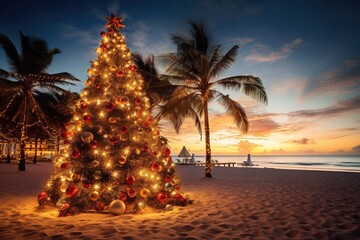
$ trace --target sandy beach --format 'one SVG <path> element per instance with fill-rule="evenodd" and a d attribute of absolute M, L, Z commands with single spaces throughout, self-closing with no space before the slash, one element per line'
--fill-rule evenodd
<path fill-rule="evenodd" d="M 110 214 L 83 213 L 75 216 L 62 218 L 57 217 L 58 211 L 54 208 L 40 209 L 37 204 L 37 196 L 52 170 L 52 163 L 27 164 L 27 172 L 18 172 L 15 164 L 0 163 L 0 188 L 1 192 L 0 221 L 0 239 L 199 239 L 317 239 L 360 239 L 360 174 L 354 173 L 291 170 L 255 168 L 236 168 L 214 167 L 214 178 L 208 179 L 203 177 L 204 168 L 192 166 L 176 166 L 177 174 L 181 178 L 184 191 L 195 202 L 185 207 L 177 207 L 169 212 L 114 216 Z"/>

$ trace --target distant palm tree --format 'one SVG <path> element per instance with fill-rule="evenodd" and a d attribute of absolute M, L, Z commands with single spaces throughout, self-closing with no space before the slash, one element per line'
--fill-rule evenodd
<path fill-rule="evenodd" d="M 63 93 L 67 91 L 56 85 L 66 85 L 74 85 L 71 81 L 79 81 L 77 78 L 66 72 L 51 74 L 45 73 L 45 71 L 52 61 L 54 55 L 60 53 L 60 50 L 56 48 L 52 49 L 48 49 L 47 43 L 43 40 L 37 38 L 25 36 L 20 31 L 20 36 L 22 51 L 21 56 L 18 52 L 15 46 L 7 36 L 0 34 L 0 44 L 4 51 L 11 69 L 11 73 L 0 68 L 0 96 L 5 96 L 5 100 L 0 102 L 0 117 L 6 117 L 10 120 L 17 121 L 21 123 L 19 171 L 25 171 L 25 149 L 28 125 L 28 121 L 30 114 L 36 114 L 40 122 L 46 118 L 34 96 L 34 91 L 41 89 L 46 89 L 51 92 Z M 10 114 L 9 111 L 14 108 L 18 109 Z"/>
<path fill-rule="evenodd" d="M 240 104 L 218 90 L 218 87 L 240 91 L 251 97 L 264 103 L 268 101 L 266 92 L 260 78 L 249 75 L 242 75 L 223 78 L 219 78 L 236 60 L 239 46 L 235 45 L 223 55 L 222 46 L 211 41 L 203 23 L 190 22 L 192 28 L 191 30 L 191 39 L 177 35 L 172 35 L 171 38 L 177 47 L 177 52 L 168 54 L 162 56 L 162 61 L 165 65 L 167 74 L 164 78 L 179 85 L 171 98 L 162 108 L 159 114 L 160 115 L 172 121 L 178 133 L 183 120 L 182 116 L 187 115 L 183 108 L 190 108 L 195 109 L 200 116 L 204 115 L 205 140 L 206 152 L 205 177 L 212 178 L 210 137 L 208 105 L 211 101 L 215 100 L 225 108 L 228 114 L 232 116 L 237 126 L 244 132 L 248 132 L 249 124 L 245 110 Z"/>
<path fill-rule="evenodd" d="M 37 146 L 38 140 L 44 139 L 57 138 L 57 146 L 56 153 L 58 153 L 59 147 L 60 135 L 64 132 L 66 123 L 70 121 L 74 113 L 74 109 L 70 106 L 74 106 L 76 101 L 80 98 L 79 94 L 75 93 L 67 92 L 65 94 L 61 94 L 35 91 L 34 94 L 35 98 L 43 112 L 46 119 L 46 125 L 40 123 L 32 124 L 32 119 L 30 119 L 30 123 L 32 126 L 27 130 L 29 131 L 28 135 L 35 139 L 35 151 L 33 161 L 35 164 L 37 161 Z M 36 121 L 36 118 L 33 120 Z"/>

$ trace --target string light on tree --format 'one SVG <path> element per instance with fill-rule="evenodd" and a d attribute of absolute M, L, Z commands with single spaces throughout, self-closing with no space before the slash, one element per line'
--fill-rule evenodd
<path fill-rule="evenodd" d="M 173 205 L 185 205 L 191 201 L 183 197 L 180 188 L 180 182 L 176 176 L 171 159 L 170 150 L 160 138 L 157 121 L 151 117 L 149 101 L 143 89 L 143 80 L 131 58 L 131 51 L 126 47 L 125 37 L 118 31 L 126 26 L 121 22 L 125 19 L 112 15 L 106 18 L 107 22 L 105 26 L 107 30 L 100 33 L 102 41 L 96 51 L 98 55 L 96 61 L 91 61 L 87 79 L 79 101 L 75 108 L 75 114 L 66 131 L 63 135 L 66 139 L 66 148 L 58 156 L 54 157 L 54 171 L 46 185 L 45 190 L 39 194 L 38 199 L 40 205 L 53 204 L 60 208 L 60 216 L 66 216 L 81 212 L 93 211 L 100 212 L 108 211 L 114 214 L 132 213 L 137 212 L 146 207 L 168 211 L 173 209 Z"/>

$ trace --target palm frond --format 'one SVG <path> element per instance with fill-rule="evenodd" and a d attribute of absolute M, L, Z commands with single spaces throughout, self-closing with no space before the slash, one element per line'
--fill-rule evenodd
<path fill-rule="evenodd" d="M 260 78 L 250 75 L 245 75 L 243 76 L 234 76 L 218 80 L 217 81 L 212 83 L 213 86 L 218 85 L 227 89 L 230 89 L 239 90 L 243 92 L 254 99 L 264 103 L 266 104 L 268 103 L 268 99 L 266 91 Z"/>
<path fill-rule="evenodd" d="M 208 51 L 209 51 L 210 43 L 209 35 L 207 32 L 205 27 L 203 23 L 201 22 L 190 21 L 190 26 L 191 24 L 192 28 L 190 31 L 193 41 L 193 48 L 198 49 L 202 54 L 207 55 Z"/>
<path fill-rule="evenodd" d="M 7 59 L 12 71 L 16 72 L 21 70 L 22 68 L 22 63 L 21 58 L 15 46 L 8 37 L 2 34 L 0 34 L 0 44 L 3 49 L 4 49 Z"/>
<path fill-rule="evenodd" d="M 233 100 L 228 96 L 230 95 L 224 95 L 221 93 L 217 91 L 215 91 L 217 102 L 225 108 L 227 113 L 232 116 L 238 128 L 242 129 L 240 130 L 246 133 L 248 131 L 249 127 L 249 123 L 247 117 L 247 115 L 243 107 L 237 102 Z"/>
<path fill-rule="evenodd" d="M 158 113 L 156 116 L 157 119 L 166 119 L 170 121 L 173 125 L 177 133 L 179 133 L 180 129 L 185 118 L 190 117 L 194 120 L 195 126 L 196 126 L 201 138 L 202 136 L 202 132 L 201 123 L 199 115 L 196 111 L 198 107 L 197 104 L 201 104 L 201 100 L 199 96 L 195 93 L 187 94 L 184 89 L 177 89 L 173 94 L 172 98 L 167 101 L 164 105 L 157 107 Z"/>
<path fill-rule="evenodd" d="M 20 91 L 22 85 L 20 81 L 15 82 L 8 79 L 2 78 L 0 78 L 0 93 L 4 94 L 7 93 L 14 93 L 14 94 Z"/>
<path fill-rule="evenodd" d="M 65 90 L 62 88 L 50 83 L 45 83 L 41 84 L 38 84 L 36 85 L 42 88 L 45 88 L 51 91 L 52 92 L 62 94 L 64 94 L 68 92 L 69 91 Z"/>
<path fill-rule="evenodd" d="M 240 48 L 236 45 L 235 45 L 223 56 L 222 56 L 220 60 L 216 62 L 217 63 L 213 66 L 211 71 L 209 75 L 209 78 L 212 78 L 220 75 L 231 66 L 231 64 L 235 62 L 237 57 L 238 48 Z M 220 58 L 218 55 L 217 58 Z"/>

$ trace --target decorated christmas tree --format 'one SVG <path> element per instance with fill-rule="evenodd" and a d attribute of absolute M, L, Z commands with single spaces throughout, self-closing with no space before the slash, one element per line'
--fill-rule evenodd
<path fill-rule="evenodd" d="M 54 170 L 43 191 L 39 194 L 38 199 L 40 205 L 52 204 L 60 207 L 60 217 L 88 211 L 107 212 L 118 214 L 137 212 L 148 206 L 155 209 L 170 210 L 176 205 L 185 205 L 188 201 L 180 191 L 180 183 L 175 174 L 169 148 L 160 135 L 157 122 L 151 115 L 150 109 L 150 102 L 145 93 L 142 79 L 131 59 L 131 51 L 126 47 L 125 37 L 118 31 L 126 26 L 122 24 L 123 19 L 113 15 L 107 18 L 106 31 L 100 33 L 102 38 L 100 46 L 96 51 L 98 55 L 97 60 L 91 62 L 91 66 L 88 70 L 88 77 L 79 102 L 75 107 L 75 114 L 64 135 L 65 139 L 65 148 L 61 150 L 59 155 L 53 158 Z"/>

